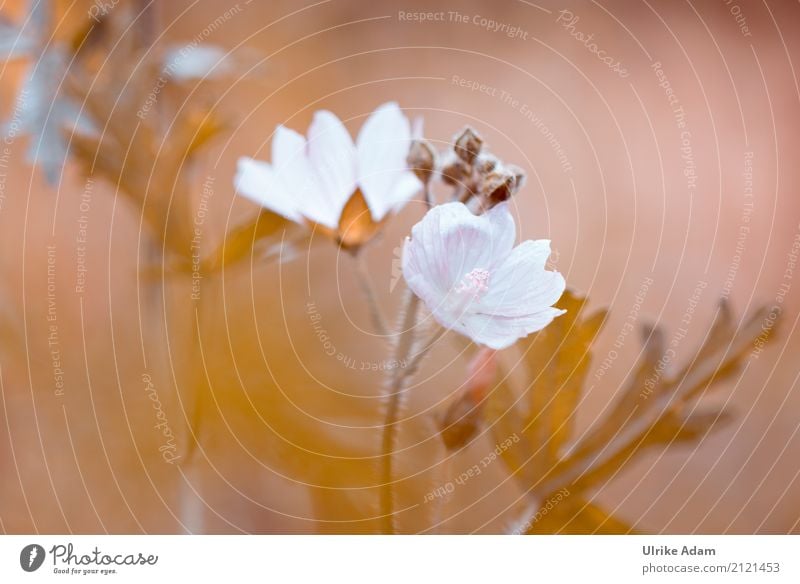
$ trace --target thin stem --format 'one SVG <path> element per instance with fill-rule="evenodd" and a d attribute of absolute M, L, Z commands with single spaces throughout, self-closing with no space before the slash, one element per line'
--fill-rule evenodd
<path fill-rule="evenodd" d="M 408 290 L 409 295 L 395 355 L 395 363 L 409 362 L 406 367 L 397 367 L 390 384 L 386 414 L 383 427 L 382 454 L 381 512 L 384 532 L 390 534 L 395 532 L 393 509 L 393 490 L 392 486 L 393 468 L 393 457 L 397 423 L 402 404 L 402 391 L 407 380 L 412 377 L 429 351 L 448 330 L 440 326 L 436 331 L 417 353 L 413 354 L 416 318 L 419 306 L 419 298 Z"/>
<path fill-rule="evenodd" d="M 426 205 L 429 210 L 434 206 L 434 202 L 432 197 L 432 193 L 430 187 L 430 180 L 424 182 L 423 190 L 423 194 Z"/>
<path fill-rule="evenodd" d="M 148 0 L 138 0 L 137 5 L 134 11 L 137 14 L 133 15 L 138 19 L 138 25 L 139 41 L 143 49 L 150 49 L 152 46 L 156 28 L 155 25 L 155 13 L 156 7 L 155 3 Z"/>
<path fill-rule="evenodd" d="M 380 499 L 380 506 L 384 533 L 391 534 L 395 532 L 393 512 L 393 455 L 397 430 L 397 423 L 401 407 L 402 391 L 404 385 L 409 376 L 409 372 L 399 367 L 392 372 L 387 394 L 387 404 L 385 417 L 383 425 L 382 444 Z M 419 308 L 419 298 L 408 289 L 408 295 L 403 316 L 395 353 L 395 363 L 402 363 L 408 359 L 413 348 L 417 313 Z"/>
<path fill-rule="evenodd" d="M 405 373 L 406 377 L 413 375 L 428 352 L 446 333 L 448 331 L 443 327 L 439 326 L 428 342 L 423 347 L 420 351 L 411 357 L 411 362 L 405 369 Z"/>
<path fill-rule="evenodd" d="M 379 335 L 388 336 L 388 327 L 379 304 L 377 300 L 377 296 L 364 259 L 360 252 L 355 252 L 353 256 L 355 264 L 355 270 L 358 281 L 366 298 L 373 326 Z"/>
<path fill-rule="evenodd" d="M 462 183 L 455 186 L 453 192 L 451 196 L 451 201 L 459 201 L 463 203 L 462 198 L 466 195 L 464 194 L 469 192 Z"/>

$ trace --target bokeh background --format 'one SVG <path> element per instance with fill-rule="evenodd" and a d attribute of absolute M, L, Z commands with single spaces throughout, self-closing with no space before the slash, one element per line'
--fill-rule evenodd
<path fill-rule="evenodd" d="M 426 137 L 442 149 L 465 124 L 475 127 L 496 154 L 526 170 L 528 183 L 513 201 L 521 238 L 552 238 L 553 264 L 593 308 L 609 307 L 611 315 L 596 342 L 576 431 L 591 427 L 619 391 L 642 347 L 636 333 L 614 345 L 635 307 L 635 326 L 658 323 L 670 336 L 681 323 L 699 282 L 702 288 L 676 362 L 691 360 L 723 295 L 739 317 L 782 301 L 783 319 L 777 336 L 713 397 L 734 412 L 731 421 L 694 443 L 646 453 L 593 495 L 593 501 L 640 531 L 672 533 L 787 533 L 800 531 L 800 404 L 797 324 L 800 282 L 789 255 L 800 233 L 798 190 L 800 7 L 796 2 L 516 1 L 303 0 L 106 2 L 109 20 L 126 10 L 146 14 L 117 35 L 140 35 L 153 48 L 198 40 L 224 48 L 231 68 L 225 77 L 193 80 L 159 95 L 162 128 L 191 98 L 224 121 L 224 131 L 185 168 L 179 163 L 155 176 L 152 188 L 177 201 L 173 178 L 182 172 L 189 182 L 190 216 L 202 212 L 202 250 L 213 251 L 231 229 L 256 215 L 254 205 L 234 195 L 233 176 L 240 155 L 268 159 L 271 132 L 281 123 L 304 133 L 316 109 L 334 110 L 354 134 L 374 107 L 394 99 L 410 117 L 423 117 Z M 22 135 L 9 143 L 0 185 L 0 332 L 0 468 L 0 528 L 7 533 L 240 533 L 372 532 L 377 529 L 376 457 L 379 449 L 383 372 L 361 369 L 386 358 L 387 343 L 374 333 L 349 255 L 318 234 L 297 247 L 292 261 L 247 261 L 202 278 L 200 300 L 193 299 L 191 277 L 164 273 L 164 246 L 111 176 L 92 176 L 71 154 L 54 184 L 24 156 L 31 139 Z M 407 532 L 425 531 L 432 520 L 423 495 L 495 447 L 485 434 L 445 463 L 434 421 L 455 397 L 466 367 L 455 346 L 441 343 L 410 387 L 400 434 L 399 472 L 407 481 L 399 496 L 399 525 Z M 500 461 L 456 491 L 438 512 L 439 531 L 498 533 L 525 504 Z M 397 277 L 398 246 L 424 209 L 414 202 L 390 222 L 367 252 L 370 273 L 387 314 L 398 309 L 404 284 Z M 68 40 L 86 26 L 97 2 L 55 2 L 51 40 Z M 2 67 L 0 95 L 7 120 L 32 58 L 11 60 Z M 140 55 L 106 38 L 99 69 L 134 67 Z M 140 152 L 131 130 L 130 172 L 147 177 L 163 150 Z M 109 106 L 144 82 L 135 76 L 119 90 L 104 90 L 105 76 L 98 72 L 92 89 Z M 5 1 L 0 12 L 9 24 L 24 26 L 26 3 Z M 309 302 L 317 313 L 341 360 L 330 356 L 310 318 Z M 164 434 L 154 426 L 165 419 L 174 435 L 176 462 L 163 457 Z M 584 33 L 625 71 L 614 71 L 572 33 Z M 77 291 L 80 233 L 85 230 L 86 284 Z M 413 21 L 405 14 L 441 13 L 441 20 Z M 617 356 L 601 375 L 596 372 L 612 350 Z M 673 107 L 682 107 L 684 128 L 679 128 Z M 507 26 L 495 32 L 482 18 Z M 156 418 L 154 392 L 164 414 Z M 513 354 L 500 357 L 513 370 Z"/>

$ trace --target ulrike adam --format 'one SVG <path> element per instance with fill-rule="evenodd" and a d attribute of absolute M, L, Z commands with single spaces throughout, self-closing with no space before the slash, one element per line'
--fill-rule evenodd
<path fill-rule="evenodd" d="M 642 546 L 642 551 L 643 555 L 660 556 L 678 555 L 701 556 L 712 556 L 716 555 L 716 550 L 713 548 L 702 548 L 695 546 L 683 546 L 680 550 L 677 548 L 671 548 L 667 546 L 656 546 L 648 545 L 646 546 Z"/>

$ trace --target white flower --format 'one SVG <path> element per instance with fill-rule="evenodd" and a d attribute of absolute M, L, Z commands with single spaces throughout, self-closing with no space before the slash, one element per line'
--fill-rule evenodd
<path fill-rule="evenodd" d="M 301 224 L 307 220 L 337 230 L 344 206 L 358 190 L 362 193 L 374 222 L 381 221 L 389 212 L 398 210 L 423 186 L 405 162 L 411 139 L 410 124 L 396 103 L 390 102 L 381 106 L 371 114 L 362 127 L 355 145 L 339 117 L 328 111 L 319 111 L 314 115 L 307 138 L 292 130 L 279 125 L 273 137 L 271 164 L 248 158 L 240 158 L 235 184 L 239 193 L 272 211 Z"/>
<path fill-rule="evenodd" d="M 552 307 L 566 288 L 561 273 L 545 270 L 545 264 L 550 254 L 550 240 L 526 241 L 514 248 L 516 235 L 515 222 L 505 202 L 479 216 L 473 215 L 463 203 L 450 203 L 432 208 L 413 229 L 411 238 L 406 240 L 403 253 L 403 274 L 411 290 L 419 296 L 440 324 L 467 336 L 477 343 L 496 349 L 506 348 L 517 340 L 543 328 L 565 311 Z"/>

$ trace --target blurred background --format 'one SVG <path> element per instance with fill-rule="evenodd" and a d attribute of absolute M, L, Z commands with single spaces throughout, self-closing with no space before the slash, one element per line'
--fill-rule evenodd
<path fill-rule="evenodd" d="M 3 2 L 2 102 L 6 131 L 0 154 L 1 332 L 0 528 L 7 533 L 293 533 L 378 531 L 377 465 L 385 372 L 370 366 L 386 359 L 389 344 L 373 331 L 350 256 L 318 233 L 294 247 L 291 261 L 247 259 L 197 279 L 173 266 L 195 236 L 204 256 L 214 252 L 232 231 L 256 217 L 256 206 L 234 194 L 233 178 L 240 155 L 269 160 L 271 134 L 278 123 L 304 133 L 315 110 L 330 109 L 356 134 L 367 115 L 384 102 L 396 100 L 410 118 L 424 118 L 424 135 L 441 150 L 465 124 L 477 128 L 494 154 L 525 169 L 528 184 L 513 200 L 520 238 L 550 238 L 555 250 L 550 262 L 593 309 L 611 312 L 594 344 L 574 432 L 591 428 L 618 394 L 641 352 L 640 327 L 657 323 L 668 338 L 683 329 L 671 369 L 692 360 L 723 297 L 739 320 L 763 305 L 780 307 L 783 319 L 772 343 L 745 356 L 742 368 L 711 398 L 731 412 L 730 420 L 698 440 L 644 453 L 591 493 L 591 501 L 639 531 L 665 533 L 787 533 L 800 531 L 800 392 L 797 387 L 800 221 L 798 145 L 800 90 L 794 65 L 800 53 L 800 5 L 788 2 L 668 2 L 387 1 L 48 1 L 44 19 L 31 2 Z M 451 456 L 438 444 L 436 420 L 455 398 L 466 372 L 457 346 L 441 343 L 410 386 L 399 432 L 397 522 L 403 530 L 498 533 L 526 506 L 522 491 L 498 461 L 431 510 L 424 496 L 464 471 L 496 446 L 487 432 Z M 399 245 L 425 209 L 418 201 L 393 218 L 365 254 L 384 311 L 392 315 L 401 304 L 404 285 L 398 274 Z M 186 45 L 195 52 L 168 81 L 147 65 Z M 517 357 L 512 350 L 499 358 L 513 374 Z M 88 115 L 93 122 L 94 143 L 79 128 Z"/>

